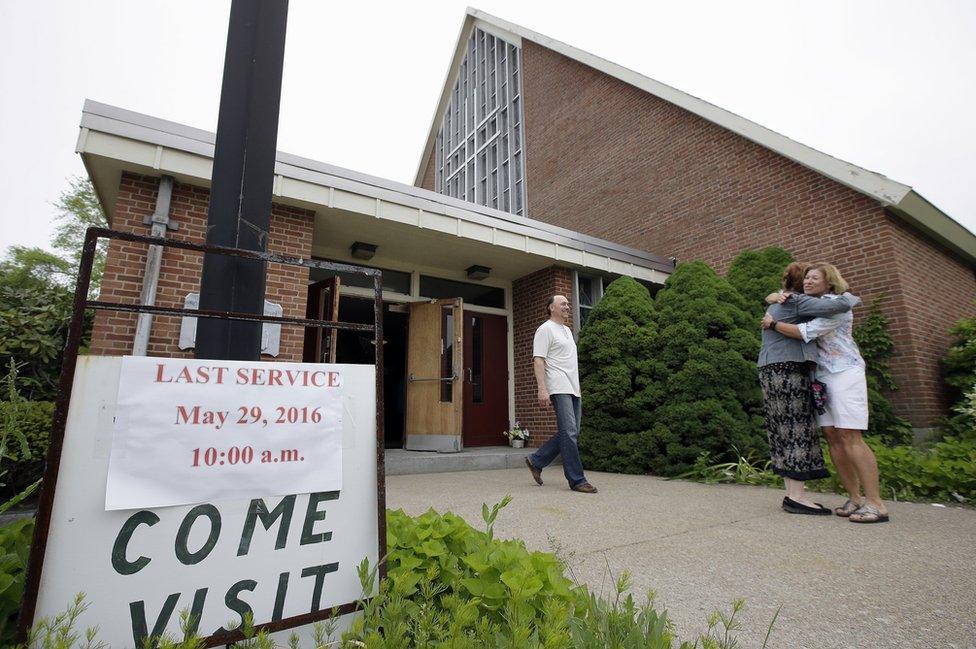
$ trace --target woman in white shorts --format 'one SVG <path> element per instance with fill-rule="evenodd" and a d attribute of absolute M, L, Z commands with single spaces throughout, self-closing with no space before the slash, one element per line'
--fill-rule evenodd
<path fill-rule="evenodd" d="M 852 336 L 853 314 L 849 311 L 830 317 L 821 317 L 802 324 L 776 323 L 776 331 L 783 335 L 808 341 L 816 340 L 818 349 L 816 378 L 828 386 L 826 412 L 816 417 L 827 439 L 831 458 L 850 497 L 843 505 L 835 509 L 835 513 L 857 523 L 875 523 L 889 521 L 888 512 L 880 497 L 879 476 L 876 459 L 870 447 L 864 442 L 862 434 L 868 427 L 868 404 L 864 361 Z M 832 300 L 849 288 L 838 270 L 831 264 L 819 262 L 810 266 L 804 280 L 804 294 Z"/>

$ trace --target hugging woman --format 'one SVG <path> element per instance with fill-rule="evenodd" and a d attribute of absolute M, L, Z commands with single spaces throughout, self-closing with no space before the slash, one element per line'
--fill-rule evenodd
<path fill-rule="evenodd" d="M 773 471 L 784 478 L 786 493 L 781 507 L 790 514 L 829 514 L 830 510 L 809 500 L 805 494 L 805 481 L 829 476 L 823 458 L 811 395 L 811 368 L 818 358 L 817 345 L 783 335 L 773 327 L 763 328 L 762 343 L 758 361 L 760 384 L 763 390 L 765 418 Z M 850 311 L 860 300 L 848 293 L 833 300 L 823 300 L 802 294 L 807 265 L 793 262 L 785 268 L 782 278 L 783 295 L 795 293 L 792 298 L 768 307 L 766 319 L 773 322 L 797 324 Z"/>
<path fill-rule="evenodd" d="M 816 418 L 827 439 L 832 461 L 850 498 L 834 512 L 856 523 L 879 523 L 889 521 L 888 512 L 880 497 L 879 475 L 875 456 L 861 435 L 868 427 L 868 410 L 865 363 L 853 338 L 853 315 L 847 311 L 830 317 L 819 317 L 809 322 L 797 324 L 777 322 L 768 315 L 762 324 L 783 335 L 806 342 L 817 341 L 817 378 L 827 385 L 827 411 Z M 802 285 L 806 296 L 828 301 L 837 301 L 848 286 L 835 266 L 823 261 L 809 266 Z M 778 301 L 795 299 L 772 295 L 768 299 Z"/>

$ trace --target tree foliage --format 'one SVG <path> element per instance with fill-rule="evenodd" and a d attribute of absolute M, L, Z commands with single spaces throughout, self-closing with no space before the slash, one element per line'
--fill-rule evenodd
<path fill-rule="evenodd" d="M 98 204 L 91 183 L 86 179 L 74 178 L 55 204 L 59 212 L 52 244 L 58 253 L 36 248 L 11 246 L 0 263 L 0 362 L 5 368 L 12 359 L 19 369 L 20 387 L 25 397 L 32 400 L 51 400 L 56 393 L 62 355 L 72 311 L 73 297 L 84 232 L 90 225 L 105 225 L 107 221 Z M 92 295 L 96 294 L 104 260 L 104 250 L 93 269 Z M 86 316 L 84 343 L 90 330 L 91 317 L 90 311 Z"/>
<path fill-rule="evenodd" d="M 50 244 L 61 253 L 62 259 L 69 262 L 72 270 L 70 285 L 73 288 L 80 262 L 86 230 L 90 227 L 108 227 L 108 220 L 100 205 L 92 184 L 88 178 L 74 177 L 69 180 L 69 187 L 61 193 L 54 205 L 58 212 L 55 221 L 55 231 Z M 97 295 L 104 267 L 108 241 L 101 240 L 98 245 L 92 270 L 90 295 Z"/>
<path fill-rule="evenodd" d="M 758 251 L 748 249 L 743 251 L 732 261 L 727 274 L 727 280 L 742 296 L 746 301 L 746 306 L 751 315 L 760 319 L 766 308 L 764 298 L 781 287 L 782 274 L 785 267 L 794 260 L 790 252 L 778 247 L 768 247 Z"/>

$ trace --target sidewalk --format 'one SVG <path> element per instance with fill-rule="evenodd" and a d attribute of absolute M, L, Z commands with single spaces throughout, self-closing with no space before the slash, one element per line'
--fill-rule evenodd
<path fill-rule="evenodd" d="M 890 503 L 891 523 L 859 526 L 840 518 L 789 515 L 778 509 L 783 493 L 772 489 L 732 485 L 706 485 L 648 477 L 588 472 L 587 476 L 601 491 L 593 496 L 568 491 L 559 466 L 544 471 L 545 486 L 536 487 L 526 469 L 392 476 L 387 478 L 387 506 L 416 514 L 431 508 L 455 512 L 482 530 L 481 502 L 493 503 L 511 493 L 514 501 L 500 513 L 495 527 L 498 538 L 522 537 L 530 549 L 552 551 L 551 537 L 579 579 L 596 591 L 610 592 L 607 562 L 615 575 L 625 569 L 632 573 L 635 597 L 641 598 L 647 589 L 657 590 L 659 607 L 667 608 L 681 639 L 690 639 L 705 628 L 711 610 L 728 610 L 736 597 L 747 598 L 740 636 L 742 649 L 758 648 L 778 607 L 783 606 L 768 646 L 777 649 L 976 649 L 976 511 L 957 507 L 939 508 L 930 504 Z M 843 497 L 828 495 L 815 499 L 830 507 L 843 503 Z"/>

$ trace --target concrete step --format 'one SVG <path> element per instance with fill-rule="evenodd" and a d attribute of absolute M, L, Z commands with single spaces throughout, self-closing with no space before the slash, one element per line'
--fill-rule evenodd
<path fill-rule="evenodd" d="M 524 458 L 536 449 L 517 449 L 503 446 L 469 448 L 457 453 L 443 453 L 424 451 L 411 451 L 400 449 L 387 449 L 385 455 L 386 475 L 400 475 L 499 469 L 506 469 L 524 467 Z"/>

